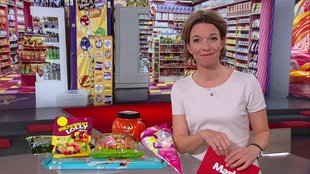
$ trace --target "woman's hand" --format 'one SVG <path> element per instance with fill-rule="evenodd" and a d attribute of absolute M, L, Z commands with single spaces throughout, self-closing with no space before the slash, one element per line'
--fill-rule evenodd
<path fill-rule="evenodd" d="M 250 146 L 246 147 L 239 147 L 230 152 L 225 159 L 226 165 L 226 167 L 237 168 L 237 171 L 245 170 L 247 168 L 255 161 L 260 151 L 257 147 L 253 146 Z"/>
<path fill-rule="evenodd" d="M 224 133 L 208 129 L 200 132 L 199 133 L 207 144 L 212 147 L 212 148 L 217 155 L 221 156 L 225 156 L 229 154 L 231 150 L 231 143 L 227 135 Z"/>

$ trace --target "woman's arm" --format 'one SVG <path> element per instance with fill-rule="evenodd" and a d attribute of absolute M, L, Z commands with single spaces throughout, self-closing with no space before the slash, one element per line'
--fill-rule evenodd
<path fill-rule="evenodd" d="M 257 112 L 251 113 L 249 113 L 249 117 L 251 128 L 252 126 L 253 137 L 253 141 L 249 143 L 254 143 L 259 145 L 262 149 L 266 149 L 269 146 L 270 142 L 270 130 L 269 130 L 267 114 L 266 109 L 264 109 L 262 110 Z"/>
<path fill-rule="evenodd" d="M 179 152 L 182 153 L 194 153 L 204 142 L 203 138 L 198 134 L 192 135 L 189 134 L 189 130 L 186 119 L 185 115 L 176 115 L 172 116 L 173 133 L 174 141 L 176 145 Z"/>
<path fill-rule="evenodd" d="M 268 121 L 267 116 L 266 109 L 257 112 L 251 113 L 249 113 L 249 118 L 252 129 L 253 135 L 253 141 L 249 143 L 254 143 L 258 145 L 263 149 L 265 149 L 269 146 L 270 140 L 270 133 L 268 125 Z M 232 167 L 233 168 L 237 167 L 238 172 L 239 171 L 245 169 L 255 161 L 258 156 L 260 152 L 260 148 L 253 145 L 250 145 L 246 147 L 240 147 L 235 149 L 230 153 L 227 156 L 225 160 L 228 166 Z"/>
<path fill-rule="evenodd" d="M 212 147 L 213 149 L 218 155 L 225 156 L 230 152 L 231 148 L 231 143 L 226 134 L 212 130 L 208 129 L 199 132 L 195 134 L 190 135 L 188 126 L 185 115 L 176 115 L 172 117 L 173 125 L 173 135 L 175 143 L 179 152 L 182 153 L 189 153 L 193 154 L 196 151 L 205 143 Z"/>

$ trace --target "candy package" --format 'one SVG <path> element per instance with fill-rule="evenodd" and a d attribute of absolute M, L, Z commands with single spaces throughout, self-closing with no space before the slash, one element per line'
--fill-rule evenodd
<path fill-rule="evenodd" d="M 91 153 L 90 154 L 91 157 L 96 158 L 139 158 L 144 155 L 144 152 L 140 151 L 136 149 L 137 145 L 137 142 L 130 136 L 126 134 L 120 133 L 105 133 L 107 134 L 102 134 L 96 137 L 95 138 L 95 146 Z"/>
<path fill-rule="evenodd" d="M 140 136 L 141 138 L 141 143 L 146 147 L 151 150 L 154 154 L 165 161 L 176 171 L 181 174 L 183 173 L 180 160 L 174 143 L 172 135 L 172 131 L 166 126 L 168 125 L 164 123 L 163 125 L 150 127 L 143 131 Z"/>
<path fill-rule="evenodd" d="M 29 136 L 24 139 L 28 142 L 28 143 L 31 149 L 31 152 L 36 155 L 36 154 L 45 153 L 52 153 L 53 146 L 52 143 L 52 136 L 50 135 L 38 135 L 36 136 Z"/>
<path fill-rule="evenodd" d="M 89 144 L 91 139 L 92 129 L 92 118 L 88 117 L 83 118 L 69 117 L 60 116 L 55 118 L 53 134 L 52 139 L 52 144 L 54 145 L 53 152 L 53 157 L 55 158 L 76 157 L 85 156 L 89 156 L 90 152 L 90 146 Z"/>

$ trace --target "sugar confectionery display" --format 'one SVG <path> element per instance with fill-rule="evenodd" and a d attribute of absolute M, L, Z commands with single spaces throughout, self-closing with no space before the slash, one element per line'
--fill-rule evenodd
<path fill-rule="evenodd" d="M 272 4 L 270 1 L 254 0 L 248 0 L 237 3 L 235 2 L 229 2 L 215 1 L 209 2 L 211 1 L 203 2 L 195 7 L 198 9 L 212 9 L 218 11 L 224 18 L 227 22 L 228 26 L 227 30 L 226 47 L 226 57 L 222 60 L 224 65 L 231 67 L 239 71 L 255 75 L 258 79 L 262 87 L 264 93 L 266 93 L 267 78 L 266 77 L 268 73 L 268 60 L 270 57 L 269 53 L 271 48 L 269 48 L 270 32 L 270 21 L 266 19 L 270 19 L 272 10 Z"/>
<path fill-rule="evenodd" d="M 153 39 L 152 70 L 152 78 L 159 82 L 166 82 L 170 81 L 173 82 L 183 77 L 185 67 L 183 61 L 180 56 L 183 45 L 181 41 L 179 36 L 184 22 L 191 12 L 194 11 L 195 7 L 189 6 L 179 5 L 175 5 L 158 3 L 154 5 L 156 10 L 152 19 L 153 23 L 153 33 L 152 35 Z"/>
<path fill-rule="evenodd" d="M 139 150 L 138 143 L 129 135 L 121 133 L 101 133 L 93 134 L 92 119 L 91 117 L 85 117 L 77 118 L 62 116 L 56 116 L 54 122 L 54 126 L 53 135 L 40 135 L 30 136 L 25 139 L 28 143 L 31 150 L 34 155 L 47 154 L 46 159 L 40 164 L 48 170 L 62 169 L 60 170 L 69 169 L 90 169 L 88 170 L 109 169 L 119 170 L 126 169 L 159 169 L 167 167 L 167 163 L 163 160 L 159 158 L 146 156 L 143 151 Z"/>
<path fill-rule="evenodd" d="M 8 25 L 8 21 L 7 17 L 8 15 L 8 11 L 7 6 L 4 6 L 0 5 L 0 77 L 2 77 L 12 72 L 11 65 L 12 64 L 10 50 L 9 34 L 8 30 L 9 26 Z"/>

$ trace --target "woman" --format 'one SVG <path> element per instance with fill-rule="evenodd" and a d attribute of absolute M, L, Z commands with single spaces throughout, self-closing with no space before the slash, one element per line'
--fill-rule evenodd
<path fill-rule="evenodd" d="M 270 134 L 268 126 L 265 100 L 259 83 L 253 75 L 240 72 L 224 66 L 220 63 L 226 54 L 225 43 L 227 29 L 227 25 L 224 19 L 216 12 L 212 10 L 203 11 L 199 10 L 191 14 L 184 24 L 181 35 L 183 41 L 185 45 L 184 53 L 185 61 L 193 59 L 197 66 L 195 73 L 183 79 L 176 81 L 172 88 L 171 92 L 173 131 L 174 140 L 178 150 L 181 153 L 190 153 L 202 161 L 208 147 L 212 148 L 218 155 L 225 156 L 225 160 L 228 166 L 237 169 L 238 171 L 243 170 L 250 166 L 253 162 L 258 165 L 256 159 L 269 144 L 270 138 Z M 250 141 L 250 125 L 253 132 L 253 140 Z"/>

